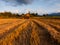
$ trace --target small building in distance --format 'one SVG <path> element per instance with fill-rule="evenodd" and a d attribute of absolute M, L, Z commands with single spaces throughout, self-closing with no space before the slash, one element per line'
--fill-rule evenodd
<path fill-rule="evenodd" d="M 31 14 L 30 13 L 29 11 L 28 13 L 24 14 L 23 17 L 25 19 L 29 19 Z"/>

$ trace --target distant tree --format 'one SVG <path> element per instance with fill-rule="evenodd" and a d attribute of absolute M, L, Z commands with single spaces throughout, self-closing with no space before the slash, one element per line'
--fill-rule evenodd
<path fill-rule="evenodd" d="M 45 15 L 48 16 L 48 14 Z"/>
<path fill-rule="evenodd" d="M 35 14 L 38 15 L 38 13 Z"/>
<path fill-rule="evenodd" d="M 43 16 L 46 16 L 44 13 Z"/>
<path fill-rule="evenodd" d="M 20 17 L 18 13 L 16 15 L 17 18 Z"/>
<path fill-rule="evenodd" d="M 32 16 L 37 16 L 39 14 L 37 13 L 31 13 Z"/>

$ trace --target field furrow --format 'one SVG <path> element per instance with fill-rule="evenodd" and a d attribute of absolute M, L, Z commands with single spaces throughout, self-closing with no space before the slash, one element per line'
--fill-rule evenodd
<path fill-rule="evenodd" d="M 59 25 L 55 25 L 51 23 L 49 25 L 53 28 L 55 28 L 59 33 L 60 31 L 60 26 Z"/>
<path fill-rule="evenodd" d="M 30 27 L 28 25 L 30 22 L 28 21 L 25 22 L 16 29 L 15 29 L 16 30 L 12 32 L 9 34 L 2 39 L 1 40 L 0 43 L 1 45 L 7 45 L 8 44 L 8 45 L 19 45 L 20 44 L 23 45 L 23 42 L 25 39 L 24 39 L 24 35 L 26 36 L 29 33 L 30 30 L 28 30 Z M 27 30 L 26 32 L 25 30 Z M 20 41 L 19 43 L 18 41 Z M 26 33 L 28 33 L 26 34 Z M 29 35 L 28 36 L 29 37 Z M 27 39 L 26 37 L 25 37 Z M 29 42 L 27 41 L 27 42 Z M 27 27 L 28 27 L 28 28 Z M 25 33 L 25 34 L 24 33 Z M 19 38 L 18 38 L 19 37 Z M 22 42 L 21 42 L 22 41 Z M 21 43 L 22 43 L 22 44 Z"/>
<path fill-rule="evenodd" d="M 24 21 L 20 22 L 19 24 L 19 21 L 17 25 L 12 26 L 12 23 L 11 25 L 12 27 L 8 29 L 10 30 L 3 30 L 5 31 L 1 36 L 0 34 L 0 39 L 6 37 L 7 34 L 9 34 L 15 30 L 21 25 L 27 21 Z"/>
<path fill-rule="evenodd" d="M 47 29 L 51 36 L 52 37 L 58 42 L 60 43 L 60 32 L 56 31 L 56 29 L 51 27 L 51 26 L 43 22 L 37 20 L 33 20 L 36 22 L 40 25 Z"/>
<path fill-rule="evenodd" d="M 39 23 L 33 22 L 32 27 L 34 28 L 32 28 L 31 41 L 31 45 L 55 45 L 51 38 L 50 39 L 50 35 L 47 30 L 48 29 L 46 29 L 38 24 Z"/>
<path fill-rule="evenodd" d="M 14 22 L 11 22 L 11 24 L 9 24 L 9 21 L 7 25 L 3 25 L 3 28 L 2 27 L 0 27 L 1 28 L 0 31 L 1 36 L 4 33 L 10 30 L 16 26 L 24 22 L 25 20 L 21 20 L 20 21 L 19 20 Z M 3 31 L 3 30 L 5 30 Z M 20 22 L 21 21 L 21 22 Z"/>
<path fill-rule="evenodd" d="M 57 19 L 55 20 L 55 19 L 53 19 L 51 20 L 51 19 L 40 19 L 38 18 L 38 19 L 2 19 L 0 20 L 0 45 L 60 45 L 60 21 Z M 58 21 L 56 22 L 56 21 Z M 6 21 L 5 20 L 6 20 Z M 5 21 L 5 22 L 4 22 Z"/>

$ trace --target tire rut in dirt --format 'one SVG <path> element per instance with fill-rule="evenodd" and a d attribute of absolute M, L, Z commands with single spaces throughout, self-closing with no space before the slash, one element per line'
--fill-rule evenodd
<path fill-rule="evenodd" d="M 41 21 L 34 19 L 36 20 L 32 20 L 34 21 L 46 29 L 47 29 L 53 42 L 56 44 L 54 45 L 60 45 L 60 34 L 57 30 L 56 32 L 56 29 L 55 29 L 48 24 L 45 23 Z"/>
<path fill-rule="evenodd" d="M 3 23 L 5 24 L 0 24 L 0 29 L 2 29 L 7 26 L 11 25 L 13 23 Z"/>
<path fill-rule="evenodd" d="M 27 44 L 30 45 L 28 44 L 28 40 L 30 36 L 29 36 L 29 33 L 30 31 L 27 31 L 32 29 L 31 26 L 30 26 L 31 24 L 29 24 L 29 21 L 27 21 L 18 27 L 16 30 L 8 34 L 6 37 L 0 41 L 0 45 L 24 45 Z M 24 33 L 25 33 L 25 37 L 26 37 L 26 39 L 24 38 Z M 26 41 L 25 44 L 24 44 L 24 41 Z M 28 35 L 27 34 L 28 33 Z M 25 25 L 26 24 L 26 25 Z M 26 33 L 27 32 L 27 33 Z M 27 36 L 27 37 L 26 36 Z M 28 38 L 28 39 L 27 38 Z M 27 40 L 27 41 L 26 40 Z M 20 42 L 19 42 L 20 41 Z"/>
<path fill-rule="evenodd" d="M 37 34 L 39 38 L 38 42 L 40 39 L 40 44 L 38 45 L 57 45 L 53 40 L 51 37 L 51 36 L 47 30 L 48 29 L 46 29 L 42 26 L 37 23 L 38 22 L 33 21 L 33 22 L 36 27 L 35 31 L 38 32 L 35 34 Z"/>
<path fill-rule="evenodd" d="M 7 35 L 11 33 L 24 23 L 27 21 L 24 21 L 24 22 L 16 26 L 13 27 L 15 28 L 8 29 L 10 30 L 4 33 L 2 34 L 4 35 L 0 35 L 0 39 L 2 39 L 6 37 Z"/>
<path fill-rule="evenodd" d="M 56 29 L 56 31 L 60 32 L 60 29 L 59 29 L 55 26 L 51 24 L 49 24 L 51 27 Z"/>
<path fill-rule="evenodd" d="M 16 37 L 13 41 L 14 44 L 12 45 L 30 45 L 30 41 L 32 29 L 31 24 L 32 23 L 28 24 L 26 28 L 22 30 L 18 37 Z"/>

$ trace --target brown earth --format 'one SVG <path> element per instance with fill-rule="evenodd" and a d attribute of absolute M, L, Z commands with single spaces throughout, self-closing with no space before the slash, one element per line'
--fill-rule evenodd
<path fill-rule="evenodd" d="M 0 19 L 0 45 L 60 45 L 60 20 L 58 19 L 43 19 L 37 18 L 39 19 Z"/>

